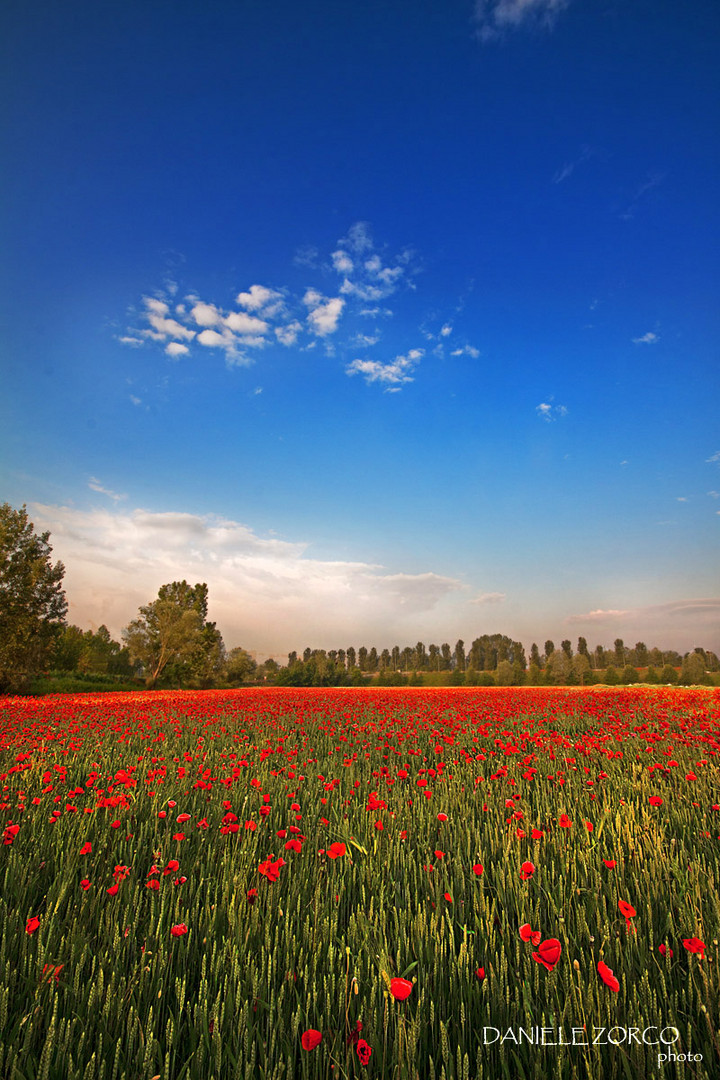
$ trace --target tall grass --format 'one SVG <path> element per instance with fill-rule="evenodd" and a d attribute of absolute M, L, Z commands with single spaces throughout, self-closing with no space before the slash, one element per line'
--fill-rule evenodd
<path fill-rule="evenodd" d="M 263 690 L 3 700 L 0 769 L 6 843 L 0 849 L 0 1076 L 6 1080 L 199 1080 L 358 1077 L 436 1078 L 713 1077 L 719 1076 L 720 786 L 718 779 L 718 692 L 713 690 Z M 549 972 L 518 932 L 525 925 L 561 943 L 560 959 Z M 415 982 L 407 1000 L 397 1001 L 389 989 L 396 976 Z M 310 1028 L 322 1033 L 316 1050 L 303 1050 L 300 1036 Z M 702 1056 L 702 1060 L 658 1063 L 660 1052 Z M 620 982 L 616 992 L 598 975 L 603 960 Z M 366 1067 L 356 1052 L 361 1037 L 373 1051 Z M 704 958 L 682 945 L 695 937 L 706 945 Z M 541 1028 L 548 1042 L 576 1040 L 576 1046 L 536 1045 Z M 277 881 L 259 872 L 269 859 L 277 865 Z M 617 902 L 632 904 L 637 914 L 626 920 Z M 330 858 L 331 844 L 344 845 L 346 853 Z M 536 867 L 524 880 L 522 863 Z"/>

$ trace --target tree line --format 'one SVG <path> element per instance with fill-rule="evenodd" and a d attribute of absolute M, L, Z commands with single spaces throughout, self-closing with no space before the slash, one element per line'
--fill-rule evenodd
<path fill-rule="evenodd" d="M 175 581 L 161 586 L 155 599 L 142 607 L 122 633 L 122 642 L 114 641 L 106 627 L 84 631 L 66 621 L 68 606 L 62 586 L 64 564 L 52 561 L 48 532 L 37 535 L 25 509 L 15 510 L 6 503 L 0 507 L 0 693 L 28 689 L 40 673 L 52 671 L 54 675 L 146 685 L 207 688 L 255 683 L 300 686 L 366 685 L 585 685 L 595 682 L 609 684 L 643 682 L 715 683 L 720 664 L 716 654 L 699 647 L 685 654 L 648 647 L 641 641 L 628 648 L 620 637 L 610 649 L 598 644 L 591 651 L 584 636 L 578 638 L 575 650 L 569 638 L 557 645 L 549 639 L 526 654 L 523 644 L 499 633 L 479 635 L 466 649 L 465 642 L 389 647 L 348 647 L 328 650 L 305 648 L 301 655 L 293 650 L 282 667 L 272 658 L 258 665 L 244 648 L 226 649 L 219 629 L 208 617 L 208 585 Z"/>

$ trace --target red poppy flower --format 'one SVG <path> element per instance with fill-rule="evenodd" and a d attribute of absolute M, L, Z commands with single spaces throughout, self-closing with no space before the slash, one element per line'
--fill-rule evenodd
<path fill-rule="evenodd" d="M 158 891 L 160 888 L 160 883 L 159 879 L 149 879 L 146 883 L 146 887 L 154 891 Z"/>
<path fill-rule="evenodd" d="M 541 931 L 533 931 L 529 923 L 525 923 L 520 927 L 519 932 L 521 939 L 525 942 L 531 941 L 534 946 L 538 946 L 541 940 L 542 935 Z"/>
<path fill-rule="evenodd" d="M 80 881 L 80 885 L 83 890 L 86 891 L 91 887 L 91 882 L 85 878 Z"/>
<path fill-rule="evenodd" d="M 111 822 L 110 827 L 114 829 L 116 829 L 120 827 L 121 823 L 119 820 L 114 820 L 116 821 Z"/>
<path fill-rule="evenodd" d="M 650 796 L 648 801 L 651 806 L 661 806 L 663 803 L 663 799 L 659 796 Z"/>
<path fill-rule="evenodd" d="M 600 961 L 597 966 L 598 973 L 603 981 L 609 988 L 615 992 L 619 992 L 619 982 L 609 967 L 602 961 Z"/>
<path fill-rule="evenodd" d="M 445 898 L 447 902 L 452 903 L 452 897 L 450 893 L 445 891 L 444 895 L 444 899 Z"/>
<path fill-rule="evenodd" d="M 182 923 L 171 926 L 171 935 L 175 937 L 180 937 L 186 935 L 188 932 L 188 928 L 186 924 Z"/>
<path fill-rule="evenodd" d="M 261 874 L 267 877 L 269 881 L 273 882 L 278 880 L 281 866 L 285 865 L 285 859 L 279 858 L 273 862 L 271 858 L 267 858 L 259 865 L 258 869 Z"/>
<path fill-rule="evenodd" d="M 334 859 L 344 856 L 346 853 L 346 845 L 341 842 L 333 842 L 327 850 L 327 854 L 329 858 Z"/>
<path fill-rule="evenodd" d="M 558 822 L 558 826 L 565 828 L 570 828 L 572 825 L 572 821 L 566 813 L 560 815 Z"/>
<path fill-rule="evenodd" d="M 544 835 L 544 831 L 539 830 L 534 828 L 531 833 L 531 838 L 536 840 L 542 838 Z"/>
<path fill-rule="evenodd" d="M 619 909 L 626 919 L 627 926 L 630 927 L 630 919 L 636 916 L 637 913 L 634 907 L 627 902 L 619 899 L 618 904 Z"/>
<path fill-rule="evenodd" d="M 659 951 L 661 955 L 665 958 L 671 959 L 674 954 L 673 950 L 664 943 L 659 946 Z"/>
<path fill-rule="evenodd" d="M 605 865 L 608 869 L 614 869 L 618 863 L 614 860 L 603 860 L 603 861 Z"/>
<path fill-rule="evenodd" d="M 106 890 L 107 893 L 112 896 L 116 895 L 119 889 L 119 884 L 115 883 Z"/>
<path fill-rule="evenodd" d="M 701 960 L 704 959 L 705 948 L 707 948 L 706 944 L 696 937 L 683 940 L 683 945 L 688 951 L 699 955 Z"/>
<path fill-rule="evenodd" d="M 473 866 L 473 871 L 477 876 L 481 876 L 484 871 L 483 865 L 478 863 Z"/>
<path fill-rule="evenodd" d="M 485 969 L 482 967 L 478 967 L 476 970 L 476 975 L 481 982 L 485 979 Z"/>
<path fill-rule="evenodd" d="M 529 861 L 526 861 L 522 863 L 520 870 L 520 876 L 522 880 L 527 880 L 532 877 L 536 869 L 533 863 Z"/>
<path fill-rule="evenodd" d="M 92 849 L 92 845 L 90 842 L 86 842 L 80 850 L 80 855 L 85 855 L 91 853 Z"/>
<path fill-rule="evenodd" d="M 176 819 L 178 824 L 182 824 L 190 820 L 191 820 L 191 815 L 187 813 L 181 813 Z"/>
<path fill-rule="evenodd" d="M 310 1051 L 316 1048 L 322 1040 L 321 1032 L 315 1029 L 308 1029 L 303 1034 L 301 1038 L 301 1044 L 304 1050 Z"/>
<path fill-rule="evenodd" d="M 248 890 L 246 898 L 249 905 L 253 905 L 258 894 L 257 889 L 252 888 Z"/>
<path fill-rule="evenodd" d="M 561 954 L 562 948 L 561 944 L 558 939 L 551 938 L 543 941 L 539 944 L 537 952 L 533 952 L 533 957 L 537 962 L 542 964 L 548 971 L 552 971 L 558 962 Z"/>
<path fill-rule="evenodd" d="M 446 822 L 448 820 L 448 816 L 444 813 L 440 812 L 442 813 L 438 813 L 437 817 L 438 821 L 442 822 Z"/>
<path fill-rule="evenodd" d="M 40 924 L 39 918 L 34 916 L 28 918 L 26 925 L 26 932 L 30 934 L 34 933 L 38 928 Z"/>
<path fill-rule="evenodd" d="M 392 978 L 390 986 L 390 990 L 394 998 L 401 1001 L 406 999 L 412 991 L 413 987 L 413 983 L 403 978 Z"/>
<path fill-rule="evenodd" d="M 363 1039 L 359 1039 L 357 1045 L 356 1049 L 359 1060 L 363 1066 L 367 1066 L 370 1060 L 372 1050 L 368 1043 Z"/>

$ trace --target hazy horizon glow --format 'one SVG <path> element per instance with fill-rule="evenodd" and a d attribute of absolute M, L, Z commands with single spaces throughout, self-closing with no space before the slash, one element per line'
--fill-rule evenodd
<path fill-rule="evenodd" d="M 450 642 L 500 631 L 527 644 L 585 636 L 589 643 L 720 649 L 720 442 L 717 364 L 718 316 L 718 8 L 703 0 L 686 10 L 560 0 L 488 0 L 407 10 L 375 0 L 342 10 L 324 0 L 302 9 L 283 0 L 274 6 L 98 5 L 72 0 L 60 10 L 15 9 L 5 20 L 0 81 L 9 103 L 0 220 L 6 242 L 0 297 L 3 384 L 1 500 L 27 507 L 65 564 L 70 622 L 120 631 L 168 580 L 207 581 L 211 611 L 227 644 L 281 657 L 293 649 Z"/>

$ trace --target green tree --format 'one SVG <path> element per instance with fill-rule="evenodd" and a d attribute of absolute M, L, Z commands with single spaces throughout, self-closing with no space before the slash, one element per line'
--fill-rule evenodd
<path fill-rule="evenodd" d="M 698 684 L 703 684 L 709 681 L 706 673 L 706 669 L 704 661 L 704 655 L 697 651 L 686 654 L 682 662 L 681 672 L 679 681 L 683 684 L 687 685 Z"/>
<path fill-rule="evenodd" d="M 52 655 L 52 665 L 55 670 L 68 672 L 77 670 L 79 661 L 85 645 L 85 633 L 78 627 L 74 625 L 65 625 L 59 631 L 55 640 Z"/>
<path fill-rule="evenodd" d="M 460 672 L 464 672 L 466 667 L 466 659 L 464 645 L 464 640 L 458 640 L 455 647 L 454 654 L 455 669 Z"/>
<path fill-rule="evenodd" d="M 498 686 L 508 686 L 513 685 L 513 665 L 506 659 L 504 659 L 499 661 L 497 668 L 497 673 L 496 677 Z"/>
<path fill-rule="evenodd" d="M 548 684 L 555 685 L 560 685 L 567 684 L 569 676 L 571 672 L 571 661 L 564 650 L 560 649 L 550 653 L 546 663 L 546 677 Z"/>
<path fill-rule="evenodd" d="M 257 670 L 257 665 L 247 650 L 237 647 L 230 650 L 226 661 L 224 673 L 226 680 L 233 685 L 239 685 L 255 674 Z M 268 674 L 268 661 L 265 665 L 265 673 Z"/>
<path fill-rule="evenodd" d="M 53 645 L 63 625 L 67 609 L 67 601 L 61 585 L 65 566 L 59 561 L 52 565 L 48 531 L 37 535 L 24 506 L 18 511 L 5 502 L 0 508 L 0 691 L 21 688 L 30 676 L 43 669 L 52 654 Z"/>
<path fill-rule="evenodd" d="M 123 629 L 123 636 L 133 661 L 142 665 L 147 685 L 153 688 L 169 664 L 184 665 L 198 659 L 209 648 L 203 616 L 207 609 L 207 585 L 196 585 L 193 589 L 184 581 L 162 586 L 155 601 L 140 608 L 140 616 Z"/>
<path fill-rule="evenodd" d="M 661 670 L 659 678 L 662 684 L 675 684 L 678 680 L 678 674 L 674 666 L 666 663 Z"/>
<path fill-rule="evenodd" d="M 636 643 L 633 650 L 631 650 L 630 662 L 636 667 L 640 667 L 644 668 L 649 666 L 649 651 L 645 643 L 641 641 Z"/>
<path fill-rule="evenodd" d="M 530 657 L 530 665 L 539 668 L 541 667 L 541 659 L 538 647 L 536 643 L 531 644 Z"/>
<path fill-rule="evenodd" d="M 561 647 L 562 651 L 566 654 L 569 660 L 571 660 L 573 655 L 571 641 L 568 639 L 566 639 L 561 642 Z"/>
<path fill-rule="evenodd" d="M 619 667 L 624 666 L 626 661 L 626 651 L 624 645 L 623 639 L 617 638 L 614 643 L 614 663 Z"/>
<path fill-rule="evenodd" d="M 548 639 L 544 645 L 544 655 L 546 664 L 549 659 L 550 655 L 555 651 L 555 646 L 552 640 Z"/>
<path fill-rule="evenodd" d="M 571 669 L 576 680 L 581 685 L 585 685 L 589 682 L 589 678 L 591 674 L 591 667 L 588 655 L 579 651 L 573 657 L 571 661 Z"/>

